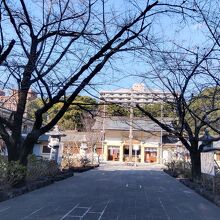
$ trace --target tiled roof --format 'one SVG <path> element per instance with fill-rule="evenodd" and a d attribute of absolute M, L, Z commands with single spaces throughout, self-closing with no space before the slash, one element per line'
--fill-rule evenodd
<path fill-rule="evenodd" d="M 96 132 L 79 132 L 72 130 L 67 130 L 63 132 L 66 135 L 61 137 L 61 142 L 72 141 L 76 142 L 89 141 L 94 141 L 101 138 L 100 135 L 100 133 Z M 45 134 L 43 134 L 38 138 L 38 142 L 48 142 L 49 140 L 49 135 Z"/>
<path fill-rule="evenodd" d="M 42 135 L 38 138 L 39 143 L 40 142 L 46 141 L 45 142 L 49 141 L 49 135 L 44 134 Z"/>
<path fill-rule="evenodd" d="M 99 134 L 95 132 L 80 132 L 69 130 L 68 131 L 64 131 L 65 137 L 62 137 L 62 140 L 63 142 L 68 141 L 82 142 L 83 141 L 91 141 L 89 140 L 94 141 L 96 138 L 96 140 L 100 138 L 100 134 Z M 91 140 L 92 139 L 94 140 Z"/>
<path fill-rule="evenodd" d="M 104 126 L 105 130 L 129 130 L 130 126 L 130 119 L 126 117 L 112 117 L 110 118 L 105 118 L 104 121 Z M 161 128 L 155 123 L 152 120 L 144 118 L 134 118 L 132 128 L 133 126 L 133 130 L 137 130 L 154 131 L 161 131 Z M 102 130 L 103 124 L 103 118 L 99 117 L 98 117 L 92 129 L 97 130 Z M 167 124 L 171 124 L 171 119 L 166 119 Z"/>

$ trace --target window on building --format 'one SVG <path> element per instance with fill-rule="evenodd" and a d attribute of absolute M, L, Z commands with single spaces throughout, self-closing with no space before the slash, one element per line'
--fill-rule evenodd
<path fill-rule="evenodd" d="M 28 129 L 27 125 L 24 125 L 23 128 L 23 133 L 25 133 L 25 135 L 28 131 Z"/>
<path fill-rule="evenodd" d="M 42 153 L 50 153 L 50 149 L 51 150 L 48 146 L 43 146 Z"/>

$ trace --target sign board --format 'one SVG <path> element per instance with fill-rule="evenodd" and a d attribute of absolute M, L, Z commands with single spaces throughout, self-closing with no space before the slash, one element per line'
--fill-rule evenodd
<path fill-rule="evenodd" d="M 214 161 L 214 153 L 212 152 L 207 152 L 205 153 L 201 153 L 201 172 L 207 174 L 214 176 L 215 176 Z"/>
<path fill-rule="evenodd" d="M 135 144 L 133 146 L 133 150 L 138 151 L 139 149 L 139 145 Z"/>

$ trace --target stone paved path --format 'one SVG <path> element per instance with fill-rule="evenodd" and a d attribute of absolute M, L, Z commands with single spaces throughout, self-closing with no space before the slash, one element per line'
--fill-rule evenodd
<path fill-rule="evenodd" d="M 106 165 L 94 170 L 80 174 L 65 180 L 16 198 L 0 203 L 0 219 L 3 220 L 89 220 L 220 220 L 220 209 L 208 201 L 187 188 L 171 177 L 159 170 L 157 166 L 149 167 L 137 167 L 113 166 Z"/>

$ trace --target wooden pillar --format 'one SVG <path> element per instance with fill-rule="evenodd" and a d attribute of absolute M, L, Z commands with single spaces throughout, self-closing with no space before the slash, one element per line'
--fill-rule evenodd
<path fill-rule="evenodd" d="M 161 154 L 160 147 L 158 147 L 157 150 L 157 158 L 156 162 L 159 163 L 160 163 Z"/>
<path fill-rule="evenodd" d="M 141 149 L 141 163 L 143 163 L 145 162 L 144 159 L 145 154 L 144 156 L 145 152 L 145 148 L 142 144 Z"/>
<path fill-rule="evenodd" d="M 105 143 L 104 148 L 104 161 L 107 161 L 108 159 L 108 147 Z"/>
<path fill-rule="evenodd" d="M 122 144 L 121 143 L 120 148 L 119 161 L 122 162 L 123 162 L 123 155 L 124 157 L 123 153 L 123 149 L 124 145 Z"/>

